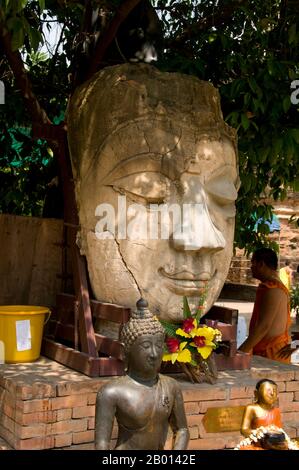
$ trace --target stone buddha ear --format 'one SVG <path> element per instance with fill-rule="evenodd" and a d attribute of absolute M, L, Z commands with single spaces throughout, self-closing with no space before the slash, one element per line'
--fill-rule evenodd
<path fill-rule="evenodd" d="M 258 390 L 254 390 L 254 395 L 253 402 L 256 403 L 258 402 L 259 393 Z"/>

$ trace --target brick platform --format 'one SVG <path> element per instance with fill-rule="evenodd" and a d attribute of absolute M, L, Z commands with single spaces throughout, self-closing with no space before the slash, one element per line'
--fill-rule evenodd
<path fill-rule="evenodd" d="M 102 384 L 113 378 L 90 378 L 45 358 L 41 359 L 33 364 L 0 365 L 0 437 L 15 449 L 94 449 L 94 422 L 96 393 Z M 217 385 L 199 384 L 195 385 L 185 381 L 183 376 L 176 376 L 182 388 L 190 433 L 189 449 L 214 449 L 233 448 L 241 438 L 240 432 L 205 433 L 202 421 L 208 407 L 246 405 L 252 401 L 255 384 L 261 378 L 269 378 L 278 382 L 280 405 L 284 426 L 290 437 L 299 437 L 299 367 L 280 364 L 262 358 L 254 357 L 251 370 L 220 372 Z M 115 442 L 118 428 L 114 427 L 113 434 L 112 449 Z M 171 435 L 166 446 L 171 448 Z"/>

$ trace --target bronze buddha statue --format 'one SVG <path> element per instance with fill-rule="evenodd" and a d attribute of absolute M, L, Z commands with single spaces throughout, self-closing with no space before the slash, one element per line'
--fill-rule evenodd
<path fill-rule="evenodd" d="M 115 417 L 118 425 L 118 434 L 116 450 L 163 450 L 167 437 L 169 424 L 174 434 L 173 449 L 186 449 L 189 439 L 189 435 L 181 390 L 177 382 L 173 379 L 158 373 L 162 359 L 164 339 L 164 330 L 161 324 L 151 313 L 145 300 L 141 299 L 137 303 L 137 311 L 133 313 L 130 320 L 125 324 L 121 333 L 121 339 L 124 344 L 127 363 L 127 371 L 125 376 L 112 380 L 98 391 L 96 403 L 95 444 L 97 450 L 108 450 L 109 446 Z"/>

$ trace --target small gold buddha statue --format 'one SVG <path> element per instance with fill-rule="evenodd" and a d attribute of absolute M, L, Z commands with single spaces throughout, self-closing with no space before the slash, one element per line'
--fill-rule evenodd
<path fill-rule="evenodd" d="M 299 450 L 296 444 L 292 442 L 286 433 L 282 428 L 282 424 L 280 410 L 277 404 L 278 394 L 277 384 L 273 381 L 269 379 L 262 379 L 256 384 L 255 395 L 255 403 L 246 406 L 241 427 L 241 432 L 245 437 L 236 448 L 236 450 Z"/>

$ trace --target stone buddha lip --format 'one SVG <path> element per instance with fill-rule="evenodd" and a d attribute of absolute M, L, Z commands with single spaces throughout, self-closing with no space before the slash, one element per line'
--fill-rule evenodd
<path fill-rule="evenodd" d="M 211 275 L 207 272 L 203 272 L 199 274 L 194 274 L 186 270 L 169 273 L 167 273 L 163 267 L 158 270 L 161 275 L 169 280 L 166 284 L 166 286 L 169 290 L 177 295 L 196 296 L 199 294 L 199 290 L 203 290 L 205 287 L 207 282 L 211 279 Z"/>
<path fill-rule="evenodd" d="M 159 273 L 168 278 L 175 281 L 187 281 L 198 281 L 203 283 L 209 281 L 211 277 L 210 273 L 204 272 L 197 274 L 185 270 L 171 273 L 166 272 L 164 268 L 159 268 Z"/>

